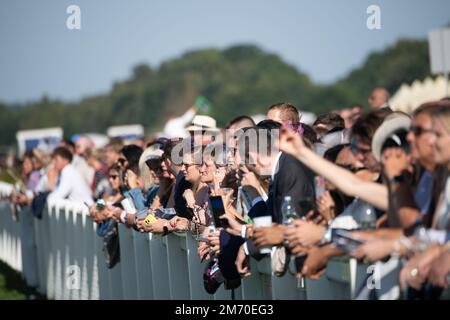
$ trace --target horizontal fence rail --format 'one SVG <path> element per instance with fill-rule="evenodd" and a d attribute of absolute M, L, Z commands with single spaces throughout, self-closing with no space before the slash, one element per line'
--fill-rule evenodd
<path fill-rule="evenodd" d="M 223 284 L 214 295 L 210 295 L 203 289 L 203 272 L 207 262 L 201 263 L 197 255 L 197 242 L 191 234 L 170 234 L 164 237 L 146 233 L 140 233 L 119 224 L 120 262 L 110 269 L 106 266 L 101 238 L 96 234 L 96 225 L 89 216 L 86 205 L 67 201 L 49 201 L 41 219 L 34 218 L 29 207 L 23 207 L 19 209 L 18 221 L 13 221 L 11 204 L 7 199 L 12 189 L 11 185 L 0 182 L 0 243 L 0 259 L 22 274 L 28 285 L 36 288 L 50 299 L 84 300 L 112 299 L 231 299 L 231 291 L 224 289 Z M 355 297 L 355 291 L 366 279 L 366 265 L 357 264 L 355 260 L 346 258 L 335 258 L 328 263 L 326 273 L 318 280 L 305 279 L 303 283 L 296 279 L 292 267 L 282 278 L 272 275 L 270 258 L 265 258 L 258 262 L 251 260 L 252 275 L 242 280 L 242 284 L 235 292 L 235 299 L 350 299 Z"/>

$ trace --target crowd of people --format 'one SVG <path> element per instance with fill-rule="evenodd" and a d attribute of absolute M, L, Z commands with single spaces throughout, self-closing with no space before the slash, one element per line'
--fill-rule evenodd
<path fill-rule="evenodd" d="M 66 199 L 85 203 L 89 208 L 90 215 L 97 224 L 98 235 L 105 238 L 106 262 L 111 269 L 120 259 L 118 224 L 123 224 L 136 231 L 165 235 L 174 232 L 189 232 L 198 240 L 198 257 L 206 266 L 203 277 L 205 290 L 212 295 L 222 284 L 228 289 L 240 287 L 242 278 L 251 276 L 250 259 L 260 260 L 271 255 L 273 273 L 278 276 L 285 275 L 291 260 L 295 262 L 297 276 L 319 280 L 331 258 L 344 255 L 353 257 L 364 263 L 385 262 L 393 258 L 398 259 L 401 269 L 397 283 L 401 289 L 399 299 L 437 299 L 445 295 L 450 276 L 450 99 L 445 99 L 424 104 L 410 114 L 395 112 L 388 105 L 389 94 L 385 89 L 376 88 L 369 98 L 370 110 L 365 111 L 361 105 L 355 105 L 341 111 L 319 115 L 313 124 L 301 123 L 301 113 L 291 103 L 278 103 L 268 107 L 266 119 L 256 124 L 247 114 L 231 120 L 224 129 L 217 128 L 215 120 L 209 116 L 196 114 L 191 108 L 179 121 L 171 121 L 168 135 L 149 141 L 126 145 L 119 139 L 113 139 L 103 148 L 99 149 L 84 135 L 75 141 L 63 140 L 50 156 L 37 149 L 26 151 L 22 161 L 22 188 L 17 188 L 10 197 L 14 205 L 30 205 L 36 217 L 40 218 L 47 199 Z"/>

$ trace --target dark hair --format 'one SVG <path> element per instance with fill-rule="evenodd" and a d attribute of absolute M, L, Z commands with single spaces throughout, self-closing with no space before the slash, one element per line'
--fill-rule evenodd
<path fill-rule="evenodd" d="M 271 157 L 272 149 L 274 143 L 273 138 L 274 140 L 273 131 L 274 129 L 278 130 L 278 128 L 262 127 L 258 125 L 256 126 L 243 129 L 243 134 L 240 135 L 238 139 L 238 151 L 241 155 L 246 164 L 250 164 L 250 158 L 249 154 L 250 150 L 255 151 L 259 154 L 263 152 L 267 155 Z M 262 150 L 261 139 L 266 139 L 266 150 Z M 250 137 L 256 138 L 255 140 L 251 140 Z M 275 122 L 270 120 L 268 121 Z"/>
<path fill-rule="evenodd" d="M 275 129 L 281 129 L 282 125 L 278 122 L 268 119 L 266 119 L 261 121 L 255 126 L 262 129 L 266 129 L 270 130 Z"/>
<path fill-rule="evenodd" d="M 289 103 L 285 102 L 282 102 L 271 105 L 268 110 L 268 111 L 275 110 L 280 110 L 282 114 L 286 116 L 287 119 L 292 121 L 293 123 L 297 123 L 300 121 L 298 109 L 293 105 Z"/>
<path fill-rule="evenodd" d="M 307 140 L 312 144 L 318 142 L 317 135 L 313 128 L 310 126 L 306 124 L 302 123 L 303 131 L 303 137 Z"/>
<path fill-rule="evenodd" d="M 430 102 L 425 103 L 421 105 L 416 109 L 415 109 L 413 113 L 413 117 L 417 117 L 420 114 L 427 114 L 432 115 L 436 113 L 441 107 L 449 107 L 450 105 L 449 100 L 444 99 L 436 101 Z"/>
<path fill-rule="evenodd" d="M 52 158 L 57 157 L 55 156 L 59 156 L 62 158 L 66 159 L 70 162 L 72 162 L 73 156 L 72 154 L 67 148 L 63 147 L 58 147 L 56 148 L 55 148 L 52 154 Z"/>
<path fill-rule="evenodd" d="M 25 152 L 23 156 L 23 161 L 25 158 L 34 159 L 35 157 L 33 151 L 34 150 L 29 150 L 25 151 Z"/>
<path fill-rule="evenodd" d="M 120 172 L 121 168 L 117 163 L 115 163 L 108 168 L 108 172 L 112 170 Z"/>
<path fill-rule="evenodd" d="M 403 149 L 408 155 L 410 152 L 410 147 L 409 143 L 407 139 L 408 130 L 406 130 L 402 128 L 397 130 L 390 135 L 383 143 L 381 149 L 381 154 L 385 149 L 390 148 L 399 148 Z"/>
<path fill-rule="evenodd" d="M 342 130 L 345 126 L 345 123 L 343 118 L 337 113 L 333 112 L 329 112 L 329 113 L 322 114 L 317 117 L 313 124 L 313 129 L 317 126 L 322 127 L 326 127 L 327 131 L 333 130 L 337 128 L 341 128 Z"/>
<path fill-rule="evenodd" d="M 323 157 L 328 160 L 334 163 L 335 163 L 337 158 L 339 154 L 345 147 L 349 146 L 349 144 L 340 144 L 326 150 Z"/>
<path fill-rule="evenodd" d="M 131 164 L 133 165 L 129 165 L 124 169 L 124 173 L 128 172 L 127 171 L 127 170 L 131 170 L 133 172 L 137 175 L 139 176 L 140 174 L 140 169 L 138 164 Z"/>
<path fill-rule="evenodd" d="M 249 121 L 251 124 L 251 126 L 254 126 L 255 124 L 254 120 L 250 117 L 245 115 L 241 115 L 241 116 L 236 117 L 230 121 L 228 123 L 225 127 L 225 129 L 229 129 L 231 126 L 244 121 Z"/>
<path fill-rule="evenodd" d="M 163 159 L 171 159 L 171 156 L 173 148 L 177 145 L 181 143 L 191 143 L 191 148 L 193 145 L 193 141 L 188 140 L 190 139 L 185 140 L 180 138 L 181 139 L 169 139 L 163 141 L 165 142 L 159 142 L 161 147 L 161 150 L 163 150 Z"/>
<path fill-rule="evenodd" d="M 351 132 L 351 136 L 361 142 L 367 144 L 371 144 L 373 136 L 378 128 L 383 122 L 388 115 L 393 111 L 387 108 L 382 108 L 384 109 L 373 110 L 362 114 L 357 120 L 353 126 Z"/>
<path fill-rule="evenodd" d="M 63 139 L 62 138 L 61 143 L 65 145 L 70 146 L 70 147 L 75 149 L 75 144 L 72 140 L 68 139 Z"/>
<path fill-rule="evenodd" d="M 139 159 L 143 152 L 143 149 L 137 145 L 131 144 L 132 145 L 127 145 L 122 148 L 120 152 L 124 155 L 128 162 L 129 166 L 139 165 Z"/>

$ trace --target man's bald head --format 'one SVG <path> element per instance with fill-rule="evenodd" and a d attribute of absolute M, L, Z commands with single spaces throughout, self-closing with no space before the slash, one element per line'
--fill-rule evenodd
<path fill-rule="evenodd" d="M 269 119 L 283 124 L 286 120 L 291 124 L 298 124 L 300 121 L 300 114 L 297 108 L 293 105 L 289 103 L 278 103 L 269 107 L 267 115 L 268 120 Z"/>
<path fill-rule="evenodd" d="M 375 88 L 369 97 L 368 102 L 372 109 L 378 109 L 382 107 L 387 105 L 389 98 L 390 100 L 390 95 L 388 91 L 384 88 Z"/>

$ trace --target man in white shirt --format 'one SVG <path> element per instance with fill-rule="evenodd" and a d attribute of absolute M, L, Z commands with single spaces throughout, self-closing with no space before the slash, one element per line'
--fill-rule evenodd
<path fill-rule="evenodd" d="M 69 150 L 63 147 L 58 147 L 53 151 L 52 159 L 54 167 L 59 173 L 58 181 L 54 190 L 48 195 L 48 200 L 65 199 L 79 202 L 83 202 L 89 205 L 93 204 L 93 200 L 91 196 L 91 192 L 89 188 L 81 175 L 74 167 L 71 163 L 72 161 L 72 155 Z"/>

